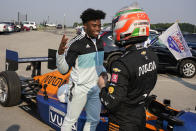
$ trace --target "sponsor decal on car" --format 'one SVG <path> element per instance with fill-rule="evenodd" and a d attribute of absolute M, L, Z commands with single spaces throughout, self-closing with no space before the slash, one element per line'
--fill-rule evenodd
<path fill-rule="evenodd" d="M 49 106 L 49 122 L 60 128 L 62 126 L 64 119 L 64 118 L 66 114 L 62 111 L 61 111 L 58 109 L 52 106 Z M 77 131 L 77 121 L 72 127 L 72 131 Z"/>
<path fill-rule="evenodd" d="M 66 83 L 66 80 L 62 81 L 64 80 L 61 78 L 59 78 L 55 76 L 47 75 L 43 80 L 43 82 L 47 84 L 51 84 L 51 85 L 60 87 L 62 84 Z"/>
<path fill-rule="evenodd" d="M 61 127 L 62 126 L 65 115 L 65 113 L 52 106 L 49 106 L 49 122 L 59 127 Z"/>

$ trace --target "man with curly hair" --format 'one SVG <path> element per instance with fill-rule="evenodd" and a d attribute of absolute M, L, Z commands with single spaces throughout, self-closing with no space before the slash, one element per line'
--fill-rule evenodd
<path fill-rule="evenodd" d="M 57 57 L 57 68 L 62 74 L 66 74 L 71 68 L 71 73 L 69 81 L 69 99 L 67 107 L 67 113 L 64 120 L 63 124 L 60 131 L 71 131 L 73 126 L 77 121 L 84 107 L 85 108 L 86 114 L 86 122 L 84 126 L 84 131 L 95 131 L 100 119 L 101 103 L 99 99 L 99 94 L 100 90 L 97 84 L 98 78 L 101 72 L 105 71 L 105 68 L 103 66 L 104 53 L 104 49 L 99 38 L 99 34 L 101 29 L 101 19 L 105 19 L 105 15 L 104 11 L 91 9 L 89 8 L 82 13 L 80 17 L 83 23 L 85 33 L 82 33 L 74 38 L 68 43 L 67 42 L 68 39 L 64 35 L 62 39 L 58 50 Z"/>

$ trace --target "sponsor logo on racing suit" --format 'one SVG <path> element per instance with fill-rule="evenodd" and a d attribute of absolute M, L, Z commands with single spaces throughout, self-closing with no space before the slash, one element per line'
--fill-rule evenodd
<path fill-rule="evenodd" d="M 115 83 L 117 83 L 118 79 L 118 74 L 114 74 L 113 72 L 112 76 L 112 80 L 111 81 Z"/>
<path fill-rule="evenodd" d="M 139 67 L 139 76 L 146 74 L 148 72 L 152 71 L 156 69 L 156 66 L 155 61 L 153 61 L 147 64 L 145 64 Z"/>
<path fill-rule="evenodd" d="M 113 68 L 113 71 L 116 72 L 121 72 L 121 70 L 117 68 Z"/>

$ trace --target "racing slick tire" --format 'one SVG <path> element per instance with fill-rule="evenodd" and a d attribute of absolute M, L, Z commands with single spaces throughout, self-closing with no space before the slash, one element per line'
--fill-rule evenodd
<path fill-rule="evenodd" d="M 179 72 L 182 77 L 186 78 L 190 78 L 194 77 L 194 76 L 196 73 L 196 63 L 194 61 L 190 60 L 183 60 L 180 64 L 179 68 Z"/>
<path fill-rule="evenodd" d="M 0 104 L 5 107 L 15 106 L 16 105 L 20 103 L 21 99 L 21 85 L 20 80 L 16 72 L 12 71 L 4 71 L 0 73 Z"/>

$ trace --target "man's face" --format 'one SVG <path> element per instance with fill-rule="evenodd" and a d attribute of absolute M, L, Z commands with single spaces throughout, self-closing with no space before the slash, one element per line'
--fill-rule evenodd
<path fill-rule="evenodd" d="M 101 30 L 101 20 L 93 20 L 89 21 L 86 23 L 84 25 L 85 30 L 88 35 L 93 38 L 97 38 Z"/>

